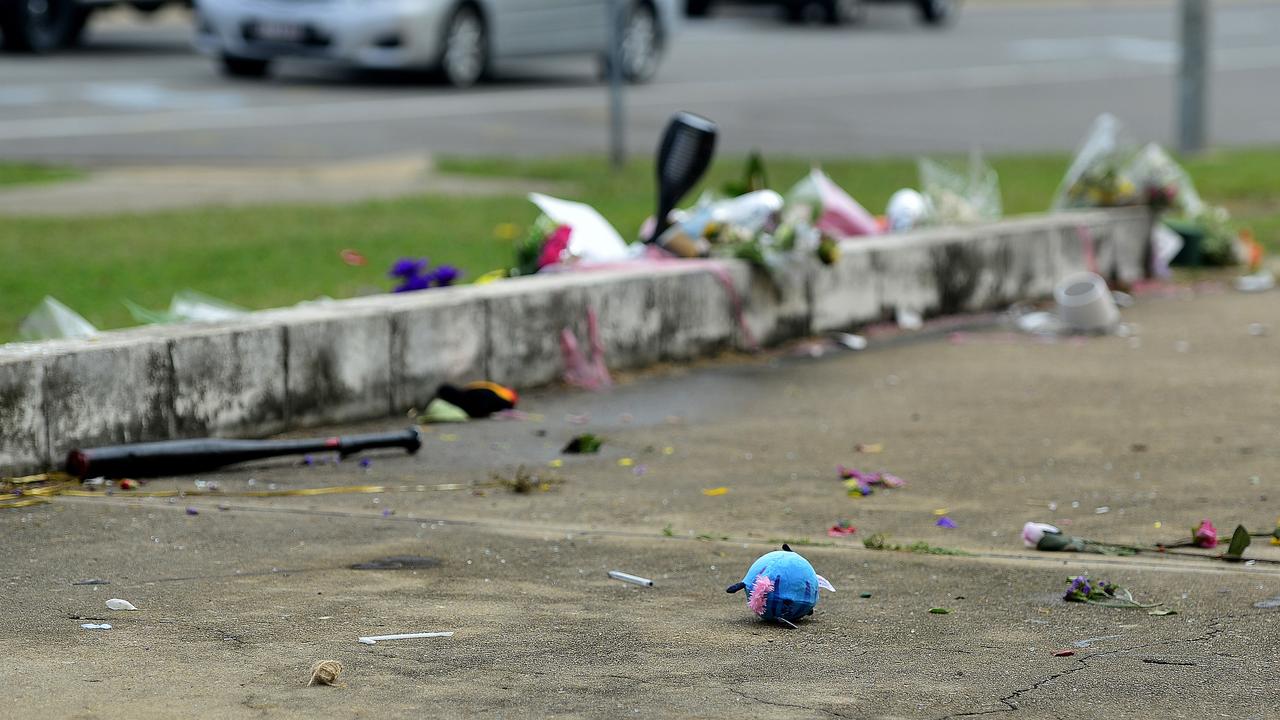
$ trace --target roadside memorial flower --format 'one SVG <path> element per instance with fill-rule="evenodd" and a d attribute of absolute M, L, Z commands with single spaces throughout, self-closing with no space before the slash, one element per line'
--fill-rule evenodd
<path fill-rule="evenodd" d="M 572 231 L 571 227 L 567 225 L 558 225 L 546 238 L 542 246 L 537 262 L 537 268 L 541 268 L 561 262 L 568 249 L 569 241 Z"/>
<path fill-rule="evenodd" d="M 1158 607 L 1162 603 L 1148 604 L 1140 603 L 1134 599 L 1132 594 L 1129 590 L 1114 583 L 1104 581 L 1090 582 L 1086 576 L 1080 575 L 1067 580 L 1069 586 L 1063 597 L 1064 601 L 1081 603 L 1121 608 L 1149 608 Z"/>
<path fill-rule="evenodd" d="M 461 273 L 457 268 L 447 265 L 442 265 L 433 270 L 429 269 L 430 265 L 428 258 L 400 258 L 392 266 L 388 273 L 388 277 L 400 280 L 400 284 L 392 289 L 394 293 L 410 292 L 451 285 L 460 277 Z"/>
<path fill-rule="evenodd" d="M 1063 534 L 1057 527 L 1046 523 L 1028 522 L 1024 524 L 1022 536 L 1026 546 L 1042 551 L 1057 551 L 1080 552 L 1113 555 L 1135 555 L 1140 549 L 1130 546 L 1100 542 Z"/>
<path fill-rule="evenodd" d="M 886 488 L 899 488 L 906 484 L 904 479 L 887 472 L 863 472 L 854 468 L 849 468 L 842 465 L 837 465 L 837 473 L 842 480 L 849 496 L 864 496 L 872 494 L 874 485 Z"/>
<path fill-rule="evenodd" d="M 1024 524 L 1022 535 L 1024 543 L 1027 547 L 1039 549 L 1038 545 L 1046 533 L 1055 534 L 1061 534 L 1059 529 L 1055 526 L 1043 523 L 1032 522 L 1028 522 Z"/>
<path fill-rule="evenodd" d="M 841 520 L 830 528 L 827 534 L 831 537 L 844 537 L 856 533 L 856 527 L 845 520 Z"/>
<path fill-rule="evenodd" d="M 1197 527 L 1193 528 L 1192 535 L 1195 545 L 1204 548 L 1214 548 L 1218 543 L 1218 534 L 1216 529 L 1210 520 L 1204 519 Z"/>

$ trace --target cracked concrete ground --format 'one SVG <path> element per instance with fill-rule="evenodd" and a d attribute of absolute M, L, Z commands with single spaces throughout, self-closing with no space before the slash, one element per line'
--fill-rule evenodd
<path fill-rule="evenodd" d="M 434 428 L 419 455 L 373 454 L 372 465 L 267 463 L 209 475 L 229 496 L 174 499 L 60 498 L 48 505 L 0 512 L 0 581 L 8 609 L 0 642 L 0 687 L 23 718 L 274 717 L 893 717 L 1274 717 L 1280 613 L 1253 605 L 1280 592 L 1280 549 L 1260 543 L 1248 551 L 1254 565 L 1228 564 L 1198 555 L 1111 557 L 1025 551 L 1018 533 L 1025 520 L 1053 521 L 1082 536 L 1139 544 L 1178 539 L 1205 516 L 1226 533 L 1238 522 L 1267 531 L 1278 515 L 1278 296 L 1201 292 L 1194 297 L 1146 298 L 1125 314 L 1137 336 L 1047 344 L 996 332 L 885 343 L 866 351 L 817 359 L 735 358 L 628 378 L 610 393 L 545 391 L 524 398 L 533 419 Z M 796 631 L 759 623 L 726 587 L 759 555 L 788 540 L 838 587 Z M 1166 616 L 1061 602 L 1067 576 L 1084 572 L 1131 587 L 1139 599 L 1178 611 Z M 553 492 L 517 495 L 495 487 L 441 491 L 440 484 L 483 484 L 522 465 L 566 480 Z M 909 484 L 859 499 L 847 498 L 833 471 L 837 463 L 895 472 Z M 383 493 L 274 498 L 233 496 L 237 490 L 359 484 L 386 485 Z M 859 540 L 874 533 L 973 553 L 945 556 L 867 550 Z M 608 436 L 602 452 L 548 468 L 567 438 L 588 429 Z M 305 687 L 309 666 L 322 658 L 343 662 L 342 687 Z M 352 570 L 350 565 L 401 554 L 436 560 L 411 570 Z M 453 637 L 358 644 L 358 635 L 454 630 Z M 655 588 L 641 588 L 607 579 L 609 568 L 654 578 Z M 857 525 L 857 535 L 833 541 L 824 532 L 837 519 Z M 106 611 L 110 597 L 128 598 L 139 612 Z M 154 481 L 149 488 L 194 488 L 188 479 Z M 945 508 L 957 529 L 937 528 L 933 511 Z M 883 443 L 883 453 L 858 454 L 857 443 Z M 89 632 L 79 624 L 104 620 L 114 628 Z M 396 427 L 392 421 L 346 430 Z M 72 585 L 91 577 L 110 585 Z"/>

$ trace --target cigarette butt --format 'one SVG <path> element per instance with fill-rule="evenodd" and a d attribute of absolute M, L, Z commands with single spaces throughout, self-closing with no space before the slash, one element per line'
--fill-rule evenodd
<path fill-rule="evenodd" d="M 420 633 L 411 633 L 387 635 L 375 636 L 363 636 L 358 638 L 358 641 L 363 644 L 372 645 L 379 641 L 398 640 L 427 638 L 440 637 L 450 637 L 455 633 L 451 632 L 424 632 Z"/>
<path fill-rule="evenodd" d="M 654 587 L 654 581 L 649 579 L 614 570 L 608 571 L 608 576 L 613 579 L 633 584 L 649 587 Z"/>

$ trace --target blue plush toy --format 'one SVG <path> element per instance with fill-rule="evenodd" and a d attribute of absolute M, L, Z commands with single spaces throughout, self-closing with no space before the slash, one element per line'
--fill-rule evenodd
<path fill-rule="evenodd" d="M 834 587 L 824 578 L 816 573 L 811 564 L 784 543 L 781 551 L 770 552 L 757 559 L 751 566 L 742 581 L 726 588 L 726 592 L 733 593 L 744 589 L 748 590 L 748 607 L 762 619 L 775 621 L 794 627 L 793 622 L 812 614 L 813 610 L 819 599 L 818 588 L 835 591 Z"/>

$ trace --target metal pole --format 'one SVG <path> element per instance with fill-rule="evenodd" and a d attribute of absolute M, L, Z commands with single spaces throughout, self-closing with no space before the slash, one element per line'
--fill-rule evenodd
<path fill-rule="evenodd" d="M 1206 149 L 1208 140 L 1207 120 L 1210 42 L 1210 11 L 1209 0 L 1181 0 L 1181 56 L 1178 85 L 1179 99 L 1179 150 L 1188 155 L 1200 153 Z"/>
<path fill-rule="evenodd" d="M 623 41 L 626 5 L 625 0 L 610 0 L 606 3 L 609 26 L 609 63 L 610 123 L 610 159 L 612 168 L 617 171 L 622 169 L 626 160 L 623 93 L 624 80 L 622 64 L 623 60 L 622 45 Z"/>

